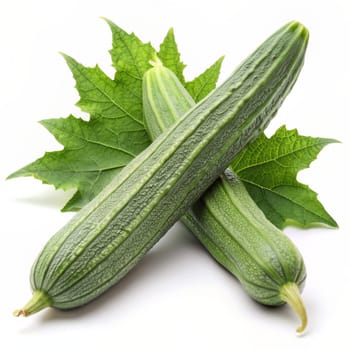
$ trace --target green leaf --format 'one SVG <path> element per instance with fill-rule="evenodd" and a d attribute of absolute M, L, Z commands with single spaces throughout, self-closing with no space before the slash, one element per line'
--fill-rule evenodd
<path fill-rule="evenodd" d="M 79 190 L 62 210 L 75 210 L 79 209 L 93 198 L 126 164 L 149 144 L 143 128 L 120 130 L 114 128 L 114 121 L 110 119 L 97 119 L 87 122 L 69 115 L 67 119 L 49 119 L 41 122 L 56 138 L 59 142 L 65 146 L 62 151 L 48 152 L 42 157 L 12 174 L 8 177 L 33 176 L 48 184 L 52 184 L 57 188 L 65 190 L 75 188 Z"/>
<path fill-rule="evenodd" d="M 115 80 L 111 79 L 97 66 L 89 68 L 82 65 L 67 55 L 63 55 L 73 74 L 80 97 L 77 105 L 84 111 L 90 114 L 90 118 L 88 122 L 72 117 L 46 120 L 41 122 L 65 148 L 61 151 L 47 152 L 44 156 L 10 175 L 9 179 L 20 176 L 32 176 L 54 186 L 61 189 L 77 189 L 77 191 L 62 210 L 66 211 L 79 209 L 88 202 L 136 155 L 149 145 L 150 140 L 143 126 L 142 95 L 142 75 L 150 67 L 149 62 L 155 51 L 149 44 L 144 44 L 133 34 L 128 34 L 108 20 L 113 36 L 113 48 L 111 52 L 113 64 L 118 70 Z"/>
<path fill-rule="evenodd" d="M 168 32 L 160 46 L 160 49 L 157 55 L 165 66 L 174 72 L 182 84 L 185 84 L 185 79 L 183 73 L 184 67 L 185 69 L 185 64 L 181 61 L 180 56 L 175 38 L 173 29 L 171 28 Z"/>
<path fill-rule="evenodd" d="M 63 54 L 76 82 L 76 88 L 80 94 L 80 99 L 77 105 L 85 112 L 89 113 L 93 119 L 102 117 L 108 119 L 113 119 L 120 120 L 134 126 L 143 127 L 142 116 L 142 102 L 141 98 L 137 98 L 129 93 L 125 86 L 128 82 L 120 83 L 109 78 L 97 65 L 93 68 L 86 67 L 67 55 Z"/>
<path fill-rule="evenodd" d="M 111 21 L 106 19 L 105 19 L 110 27 L 112 34 L 112 48 L 110 51 L 113 66 L 116 70 L 115 79 L 118 82 L 122 83 L 123 87 L 127 90 L 126 92 L 130 97 L 134 97 L 137 100 L 142 100 L 142 80 L 144 72 L 150 68 L 151 68 L 150 62 L 155 53 L 155 49 L 148 43 L 144 43 L 133 33 L 129 34 Z"/>
<path fill-rule="evenodd" d="M 219 76 L 222 63 L 224 56 L 220 57 L 215 63 L 190 82 L 186 82 L 183 73 L 183 71 L 186 66 L 181 60 L 180 55 L 175 38 L 173 29 L 171 28 L 168 32 L 163 41 L 157 54 L 164 66 L 172 70 L 180 81 L 185 87 L 196 102 L 200 101 L 202 99 L 209 93 L 216 88 L 216 86 Z"/>
<path fill-rule="evenodd" d="M 211 66 L 201 74 L 193 80 L 185 84 L 186 88 L 194 100 L 198 102 L 206 96 L 210 92 L 215 89 L 219 76 L 222 62 L 225 57 L 222 56 Z"/>
<path fill-rule="evenodd" d="M 327 212 L 317 198 L 317 194 L 307 186 L 297 181 L 296 176 L 299 171 L 308 167 L 326 145 L 338 141 L 331 139 L 300 136 L 296 130 L 288 130 L 283 126 L 269 139 L 263 134 L 254 142 L 243 150 L 231 165 L 232 169 L 244 183 L 252 197 L 265 214 L 267 218 L 279 228 L 284 228 L 289 221 L 297 223 L 304 227 L 317 223 L 323 223 L 335 228 L 337 224 Z"/>

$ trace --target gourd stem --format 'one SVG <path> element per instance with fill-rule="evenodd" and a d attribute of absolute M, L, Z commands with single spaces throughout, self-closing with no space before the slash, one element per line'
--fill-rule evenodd
<path fill-rule="evenodd" d="M 299 288 L 296 283 L 292 282 L 285 284 L 281 287 L 280 292 L 280 296 L 282 300 L 289 304 L 298 315 L 301 321 L 301 325 L 296 329 L 297 333 L 302 333 L 306 329 L 308 320 L 307 319 L 307 314 L 306 309 L 302 300 Z"/>
<path fill-rule="evenodd" d="M 33 314 L 47 307 L 51 306 L 51 300 L 49 296 L 44 291 L 40 290 L 35 290 L 33 293 L 32 297 L 28 303 L 21 309 L 15 310 L 12 314 L 17 317 L 20 316 L 25 316 L 25 317 Z"/>

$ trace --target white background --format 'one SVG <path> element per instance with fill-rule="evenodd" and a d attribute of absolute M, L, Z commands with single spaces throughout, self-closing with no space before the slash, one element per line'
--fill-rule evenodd
<path fill-rule="evenodd" d="M 0 252 L 1 293 L 0 298 L 0 349 L 71 349 L 78 346 L 82 349 L 276 349 L 349 349 L 350 278 L 349 195 L 349 144 L 350 58 L 349 47 L 350 3 L 346 0 L 318 1 L 246 1 L 181 1 L 104 1 L 38 1 L 0 0 L 0 107 L 1 129 L 0 203 L 1 209 Z M 158 46 L 170 26 L 174 27 L 182 58 L 187 64 L 186 75 L 189 79 L 199 73 L 221 55 L 225 55 L 221 78 L 225 79 L 235 66 L 269 35 L 289 20 L 299 20 L 310 29 L 310 41 L 305 66 L 295 87 L 268 130 L 268 135 L 284 123 L 290 128 L 298 128 L 301 134 L 339 139 L 343 143 L 327 146 L 310 168 L 300 173 L 299 179 L 317 191 L 321 201 L 338 222 L 340 229 L 315 228 L 304 230 L 289 228 L 284 231 L 303 253 L 308 271 L 307 283 L 303 296 L 309 312 L 309 329 L 303 337 L 297 337 L 294 331 L 299 321 L 288 307 L 271 309 L 260 306 L 247 297 L 236 280 L 212 260 L 185 228 L 178 223 L 127 277 L 95 302 L 72 312 L 61 312 L 50 309 L 28 318 L 14 318 L 11 314 L 14 309 L 22 306 L 30 296 L 29 273 L 32 262 L 43 245 L 73 214 L 58 211 L 71 194 L 58 191 L 30 177 L 5 181 L 7 175 L 42 155 L 44 150 L 56 150 L 61 148 L 47 131 L 36 122 L 42 119 L 67 116 L 72 112 L 78 116 L 84 116 L 74 105 L 78 98 L 71 75 L 58 51 L 65 52 L 84 64 L 92 66 L 98 63 L 109 75 L 113 74 L 108 53 L 111 43 L 109 28 L 100 16 L 107 17 L 126 30 L 133 31 L 143 40 Z"/>

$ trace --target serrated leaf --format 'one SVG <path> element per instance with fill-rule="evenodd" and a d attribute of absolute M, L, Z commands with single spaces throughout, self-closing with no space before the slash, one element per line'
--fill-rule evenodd
<path fill-rule="evenodd" d="M 112 48 L 110 52 L 113 65 L 116 70 L 115 79 L 117 82 L 121 82 L 127 90 L 129 95 L 142 100 L 142 80 L 144 72 L 150 68 L 151 66 L 149 62 L 153 57 L 155 53 L 155 50 L 150 43 L 144 43 L 133 33 L 129 34 L 111 21 L 106 19 L 106 21 L 109 25 L 112 33 Z"/>
<path fill-rule="evenodd" d="M 211 66 L 201 74 L 190 82 L 186 82 L 185 86 L 188 91 L 194 100 L 198 102 L 206 96 L 210 92 L 215 89 L 219 76 L 222 63 L 224 57 L 222 56 Z"/>
<path fill-rule="evenodd" d="M 185 84 L 185 79 L 183 73 L 184 68 L 187 66 L 183 63 L 180 58 L 180 54 L 178 50 L 177 44 L 175 40 L 174 31 L 172 27 L 168 32 L 160 46 L 160 49 L 157 55 L 165 66 L 174 72 L 177 77 L 182 84 Z"/>
<path fill-rule="evenodd" d="M 89 113 L 92 119 L 102 117 L 108 119 L 118 119 L 131 125 L 143 127 L 142 118 L 142 101 L 129 94 L 124 85 L 109 78 L 97 65 L 92 68 L 84 66 L 68 55 L 63 55 L 71 71 L 76 82 L 76 88 L 80 96 L 80 99 L 77 104 L 83 111 Z"/>
<path fill-rule="evenodd" d="M 297 181 L 296 176 L 299 171 L 308 167 L 326 145 L 338 141 L 331 139 L 300 136 L 296 130 L 288 130 L 283 126 L 269 139 L 263 134 L 254 142 L 243 150 L 231 165 L 232 169 L 244 183 L 252 197 L 265 214 L 267 218 L 279 228 L 283 228 L 288 221 L 293 221 L 305 227 L 317 223 L 323 223 L 335 228 L 337 224 L 327 212 L 317 198 L 317 194 L 307 186 Z"/>
<path fill-rule="evenodd" d="M 68 55 L 63 55 L 73 75 L 80 98 L 77 105 L 91 116 L 88 122 L 74 117 L 44 120 L 42 123 L 64 147 L 62 151 L 48 152 L 42 157 L 10 175 L 9 179 L 20 176 L 32 176 L 58 188 L 66 190 L 72 188 L 78 190 L 62 210 L 78 210 L 93 198 L 131 159 L 148 146 L 150 142 L 142 122 L 143 118 L 142 103 L 142 79 L 144 72 L 150 68 L 149 61 L 153 58 L 155 51 L 149 43 L 144 44 L 133 33 L 129 34 L 110 21 L 106 20 L 111 28 L 113 39 L 113 44 L 110 52 L 113 64 L 117 71 L 114 80 L 109 78 L 97 65 L 92 68 L 84 66 Z M 179 73 L 183 69 L 173 33 L 170 29 L 160 51 L 164 56 L 168 65 L 177 68 Z"/>
<path fill-rule="evenodd" d="M 8 178 L 23 176 L 33 176 L 48 184 L 52 184 L 57 188 L 65 190 L 75 188 L 79 190 L 69 202 L 63 210 L 75 210 L 79 209 L 93 198 L 121 169 L 143 149 L 149 144 L 144 142 L 145 134 L 144 129 L 126 130 L 115 130 L 113 120 L 105 120 L 97 119 L 87 122 L 69 115 L 67 118 L 45 120 L 41 122 L 65 147 L 62 151 L 48 152 L 42 157 L 12 174 Z M 127 140 L 127 149 L 123 148 Z M 133 135 L 134 142 L 130 141 Z"/>
<path fill-rule="evenodd" d="M 142 73 L 150 67 L 149 61 L 155 50 L 148 44 L 144 44 L 133 34 L 128 34 L 116 26 L 112 22 L 108 22 L 112 30 L 114 42 L 112 52 L 113 63 L 119 69 L 115 80 L 109 78 L 97 65 L 92 68 L 86 67 L 67 55 L 63 55 L 73 74 L 80 97 L 77 105 L 84 111 L 90 114 L 90 118 L 88 122 L 72 117 L 46 120 L 42 123 L 64 147 L 63 151 L 48 152 L 44 156 L 10 175 L 9 178 L 21 176 L 32 176 L 63 190 L 74 188 L 78 190 L 62 210 L 78 210 L 88 202 L 135 156 L 150 144 L 150 140 L 143 126 L 142 95 Z M 116 41 L 120 47 L 116 47 Z"/>

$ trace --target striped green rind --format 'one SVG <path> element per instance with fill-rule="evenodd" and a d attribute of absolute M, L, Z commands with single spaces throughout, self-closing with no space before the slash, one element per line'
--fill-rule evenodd
<path fill-rule="evenodd" d="M 152 72 L 147 74 L 150 76 L 144 86 L 143 111 L 149 111 L 153 118 L 144 118 L 143 120 L 145 128 L 153 140 L 161 134 L 178 120 L 180 116 L 184 116 L 195 103 L 194 101 L 182 84 L 178 84 L 178 79 L 172 71 L 163 66 L 162 62 L 157 58 L 152 62 L 154 68 Z M 162 101 L 158 100 L 157 96 L 162 96 Z M 159 71 L 160 75 L 156 73 Z"/>
<path fill-rule="evenodd" d="M 301 24 L 294 22 L 283 27 L 260 46 L 232 75 L 225 83 L 192 109 L 124 168 L 110 184 L 86 206 L 81 210 L 46 244 L 32 268 L 31 281 L 33 290 L 42 290 L 54 308 L 67 309 L 80 306 L 94 299 L 121 279 L 186 211 L 227 167 L 237 153 L 265 127 L 291 88 L 301 67 L 307 43 L 307 31 Z M 144 85 L 148 84 L 153 75 L 153 68 L 144 75 Z"/>
<path fill-rule="evenodd" d="M 267 219 L 251 198 L 243 184 L 227 169 L 224 174 L 209 188 L 201 198 L 183 218 L 184 222 L 214 257 L 220 263 L 239 279 L 243 287 L 252 298 L 265 305 L 277 305 L 282 304 L 286 301 L 281 298 L 281 287 L 290 282 L 295 282 L 302 291 L 306 275 L 306 271 L 302 256 L 292 242 L 279 230 L 271 223 Z"/>

